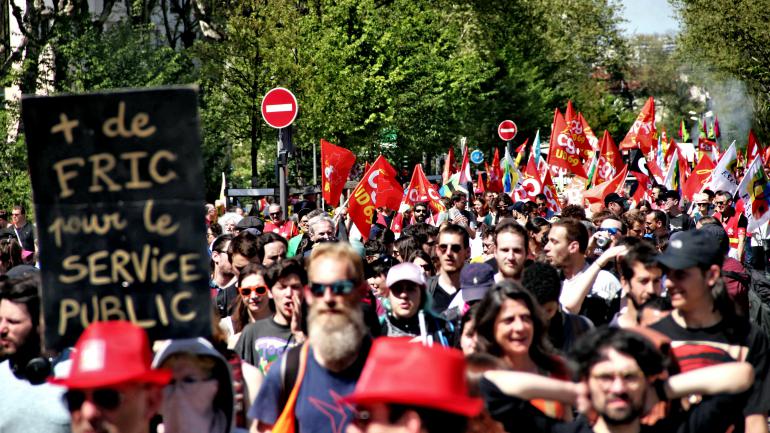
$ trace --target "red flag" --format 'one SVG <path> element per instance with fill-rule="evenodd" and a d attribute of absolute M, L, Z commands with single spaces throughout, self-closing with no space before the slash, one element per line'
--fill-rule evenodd
<path fill-rule="evenodd" d="M 567 109 L 566 107 L 564 118 L 568 128 L 570 136 L 575 144 L 575 146 L 583 156 L 584 159 L 592 156 L 593 149 L 590 144 L 583 128 L 583 123 L 580 118 L 575 112 L 571 100 L 568 100 Z"/>
<path fill-rule="evenodd" d="M 366 161 L 364 167 L 364 173 L 365 173 L 370 170 L 371 165 L 368 161 Z"/>
<path fill-rule="evenodd" d="M 525 170 L 522 174 L 522 178 L 520 181 L 525 192 L 528 200 L 534 201 L 536 196 L 542 192 L 543 192 L 543 185 L 532 155 L 531 154 Z"/>
<path fill-rule="evenodd" d="M 321 138 L 321 140 L 322 180 L 322 191 L 324 200 L 331 205 L 336 207 L 339 203 L 340 197 L 346 181 L 350 172 L 356 160 L 356 156 L 349 150 L 335 145 Z"/>
<path fill-rule="evenodd" d="M 548 208 L 554 212 L 561 212 L 561 208 L 556 191 L 556 189 L 551 177 L 550 172 L 546 171 L 546 174 L 542 184 L 543 193 L 546 195 L 546 199 Z"/>
<path fill-rule="evenodd" d="M 398 210 L 404 194 L 403 188 L 397 179 L 397 171 L 390 165 L 385 157 L 380 154 L 372 166 L 372 173 L 374 174 L 375 170 L 379 170 L 380 174 L 373 176 L 369 176 L 369 180 L 376 183 L 374 185 L 375 191 L 372 195 L 375 203 L 377 207 L 384 207 L 396 211 Z"/>
<path fill-rule="evenodd" d="M 677 146 L 676 150 L 678 154 L 678 161 L 680 173 L 680 178 L 686 178 L 690 176 L 692 171 L 691 167 L 689 163 L 683 153 L 681 149 Z"/>
<path fill-rule="evenodd" d="M 651 96 L 647 101 L 630 130 L 620 144 L 620 150 L 635 149 L 641 149 L 644 154 L 649 153 L 653 146 L 653 142 L 657 141 L 657 131 L 655 125 L 655 107 L 654 100 Z"/>
<path fill-rule="evenodd" d="M 428 202 L 432 209 L 434 215 L 446 210 L 441 201 L 437 189 L 427 179 L 425 175 L 421 164 L 416 164 L 413 173 L 409 186 L 402 202 L 412 206 L 418 202 Z"/>
<path fill-rule="evenodd" d="M 578 112 L 578 118 L 580 119 L 584 132 L 593 151 L 600 151 L 599 140 L 596 136 L 592 129 L 584 118 L 582 113 Z"/>
<path fill-rule="evenodd" d="M 488 177 L 487 190 L 495 192 L 503 192 L 502 177 L 502 170 L 500 165 L 499 150 L 495 148 L 491 169 L 487 169 Z"/>
<path fill-rule="evenodd" d="M 444 165 L 442 176 L 442 183 L 447 183 L 449 178 L 452 174 L 456 173 L 457 170 L 455 164 L 454 157 L 454 153 L 453 146 L 450 146 Z"/>
<path fill-rule="evenodd" d="M 604 203 L 604 197 L 613 192 L 622 193 L 628 171 L 628 166 L 624 166 L 622 170 L 613 178 L 610 180 L 597 185 L 583 193 L 584 199 L 588 200 L 589 203 Z"/>
<path fill-rule="evenodd" d="M 705 182 L 710 176 L 716 165 L 705 152 L 692 173 L 687 179 L 682 189 L 682 196 L 692 201 L 694 194 L 700 192 Z"/>
<path fill-rule="evenodd" d="M 638 195 L 640 190 L 651 191 L 652 187 L 652 179 L 650 175 L 649 166 L 646 159 L 640 150 L 634 150 L 632 154 L 628 169 L 638 181 L 639 186 L 634 196 Z"/>
<path fill-rule="evenodd" d="M 716 139 L 720 138 L 721 135 L 720 130 L 718 119 L 718 118 L 715 114 L 714 127 L 713 129 L 714 133 L 714 138 Z"/>
<path fill-rule="evenodd" d="M 368 239 L 369 232 L 373 221 L 373 216 L 377 207 L 384 207 L 397 211 L 403 196 L 403 190 L 395 178 L 396 174 L 395 170 L 382 155 L 380 155 L 353 191 L 349 204 L 348 212 L 352 220 L 361 233 L 364 239 Z"/>
<path fill-rule="evenodd" d="M 674 155 L 678 148 L 678 146 L 675 141 L 672 139 L 669 141 L 669 145 L 664 155 L 664 163 L 667 168 L 670 164 Z"/>
<path fill-rule="evenodd" d="M 621 155 L 616 145 L 607 130 L 605 130 L 599 145 L 600 151 L 599 157 L 592 184 L 597 185 L 612 179 L 620 170 L 623 165 Z"/>
<path fill-rule="evenodd" d="M 587 177 L 580 160 L 580 150 L 576 145 L 571 137 L 569 129 L 564 118 L 556 108 L 554 117 L 554 121 L 551 135 L 548 159 L 548 163 L 551 168 L 563 168 L 583 178 Z"/>
<path fill-rule="evenodd" d="M 394 234 L 401 234 L 401 233 L 403 229 L 403 217 L 404 217 L 403 213 L 398 212 L 395 216 L 394 216 L 391 222 L 390 229 Z"/>
<path fill-rule="evenodd" d="M 762 153 L 762 147 L 757 140 L 755 135 L 751 129 L 748 136 L 748 143 L 746 151 L 746 164 L 750 164 L 754 159 L 757 156 Z"/>
<path fill-rule="evenodd" d="M 477 185 L 475 191 L 475 193 L 482 193 L 486 192 L 485 183 L 484 185 L 483 177 L 481 172 L 479 172 L 478 175 Z"/>

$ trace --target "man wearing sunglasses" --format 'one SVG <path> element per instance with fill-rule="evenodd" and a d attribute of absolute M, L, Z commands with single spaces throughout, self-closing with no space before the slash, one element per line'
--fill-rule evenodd
<path fill-rule="evenodd" d="M 70 371 L 66 378 L 58 378 L 50 381 L 67 388 L 65 398 L 70 414 L 73 433 L 99 432 L 122 433 L 148 433 L 150 429 L 150 419 L 159 411 L 162 401 L 162 388 L 169 383 L 172 374 L 169 370 L 151 369 L 152 354 L 147 336 L 144 330 L 126 321 L 95 322 L 86 329 L 76 343 Z"/>
<path fill-rule="evenodd" d="M 718 191 L 714 199 L 715 211 L 712 216 L 722 223 L 728 235 L 730 247 L 728 256 L 742 262 L 744 251 L 748 222 L 746 217 L 741 213 L 737 212 L 732 205 L 733 201 L 730 193 L 726 191 Z"/>
<path fill-rule="evenodd" d="M 428 203 L 424 202 L 419 202 L 414 204 L 413 212 L 414 218 L 415 223 L 426 223 L 430 217 L 430 210 Z"/>
<path fill-rule="evenodd" d="M 293 415 L 296 420 L 296 431 L 310 431 L 318 433 L 338 433 L 343 431 L 353 416 L 350 408 L 340 403 L 339 398 L 353 391 L 368 353 L 371 340 L 365 323 L 361 301 L 368 288 L 364 276 L 363 261 L 360 255 L 347 243 L 328 242 L 317 245 L 313 248 L 309 261 L 308 270 L 309 284 L 303 289 L 303 296 L 308 307 L 307 324 L 307 339 L 297 359 L 291 356 L 296 349 L 291 349 L 280 359 L 281 365 L 270 369 L 249 414 L 257 423 L 257 430 L 261 432 L 271 430 L 284 410 L 293 410 Z M 286 376 L 281 372 L 290 370 L 301 371 L 304 365 L 304 375 L 295 377 L 299 387 L 294 406 L 290 406 L 280 397 L 292 391 L 284 386 Z M 288 364 L 292 359 L 300 365 Z"/>
<path fill-rule="evenodd" d="M 691 217 L 682 211 L 680 204 L 680 194 L 675 190 L 669 190 L 664 193 L 662 197 L 664 200 L 663 208 L 667 213 L 669 224 L 669 231 L 672 233 L 680 231 L 684 231 L 692 229 L 695 225 Z"/>
<path fill-rule="evenodd" d="M 265 224 L 264 231 L 276 233 L 287 239 L 289 239 L 299 234 L 299 230 L 295 222 L 290 220 L 285 220 L 281 207 L 277 204 L 271 204 L 268 208 L 268 214 L 271 220 Z"/>
<path fill-rule="evenodd" d="M 440 268 L 438 274 L 428 280 L 427 289 L 429 294 L 432 298 L 432 307 L 435 314 L 440 315 L 447 309 L 453 298 L 460 288 L 460 275 L 463 267 L 470 253 L 470 240 L 468 232 L 464 227 L 454 224 L 447 224 L 439 233 L 437 246 L 435 251 L 439 258 Z"/>

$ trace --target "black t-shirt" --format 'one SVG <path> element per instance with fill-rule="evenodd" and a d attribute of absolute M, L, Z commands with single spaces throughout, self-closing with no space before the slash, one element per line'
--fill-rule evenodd
<path fill-rule="evenodd" d="M 689 230 L 694 227 L 692 219 L 684 212 L 675 217 L 668 214 L 669 222 L 669 228 L 670 232 L 683 231 Z"/>
<path fill-rule="evenodd" d="M 276 360 L 289 348 L 292 337 L 290 326 L 284 326 L 277 323 L 270 317 L 255 322 L 247 325 L 243 330 L 233 350 L 246 362 L 260 368 L 264 373 L 268 370 L 270 365 Z"/>
<path fill-rule="evenodd" d="M 480 386 L 487 409 L 492 417 L 503 424 L 505 431 L 510 432 L 584 433 L 595 433 L 585 417 L 579 416 L 576 420 L 567 422 L 558 420 L 547 416 L 528 402 L 518 398 L 507 396 L 496 386 L 483 377 Z M 651 426 L 641 425 L 640 433 L 724 433 L 730 424 L 731 417 L 724 414 L 734 414 L 744 400 L 731 395 L 717 395 L 702 403 L 688 412 L 668 417 Z"/>
<path fill-rule="evenodd" d="M 739 323 L 736 337 L 730 338 L 723 322 L 707 328 L 683 328 L 672 317 L 668 316 L 649 327 L 671 338 L 671 347 L 681 371 L 685 372 L 726 362 L 739 361 L 749 362 L 754 367 L 755 379 L 743 411 L 744 416 L 767 413 L 770 408 L 769 370 L 767 352 L 770 347 L 767 337 L 756 326 L 745 321 Z"/>
<path fill-rule="evenodd" d="M 232 315 L 235 305 L 235 301 L 238 296 L 237 281 L 234 280 L 233 283 L 223 288 L 217 288 L 217 294 L 215 300 L 217 309 L 220 319 Z M 215 289 L 217 285 L 212 282 L 211 284 Z"/>
<path fill-rule="evenodd" d="M 428 291 L 431 298 L 431 311 L 437 316 L 441 316 L 444 311 L 448 308 L 452 300 L 459 290 L 451 295 L 441 287 L 438 274 L 430 278 L 427 283 Z"/>

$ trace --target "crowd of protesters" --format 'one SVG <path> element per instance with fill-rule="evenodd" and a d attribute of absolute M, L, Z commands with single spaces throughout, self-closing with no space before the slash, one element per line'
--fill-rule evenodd
<path fill-rule="evenodd" d="M 235 206 L 222 213 L 212 204 L 205 208 L 206 242 L 209 247 L 212 336 L 150 343 L 144 330 L 126 321 L 91 323 L 71 350 L 54 354 L 43 352 L 39 271 L 35 267 L 35 237 L 21 207 L 13 208 L 13 223 L 0 218 L 0 432 L 221 432 L 242 431 L 285 433 L 398 432 L 767 432 L 770 403 L 769 365 L 770 291 L 764 292 L 766 258 L 761 235 L 752 240 L 729 192 L 697 194 L 691 206 L 681 206 L 679 193 L 656 186 L 653 199 L 629 210 L 627 199 L 612 192 L 599 210 L 566 204 L 556 213 L 544 196 L 518 203 L 505 194 L 456 192 L 444 201 L 445 212 L 426 202 L 402 206 L 398 230 L 394 230 L 395 211 L 379 209 L 365 238 L 350 222 L 344 207 L 326 211 L 312 191 L 294 202 L 285 216 L 279 205 L 258 199 L 247 212 Z"/>

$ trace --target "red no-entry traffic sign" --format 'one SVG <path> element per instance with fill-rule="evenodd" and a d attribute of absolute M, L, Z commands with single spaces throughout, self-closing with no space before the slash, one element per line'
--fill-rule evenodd
<path fill-rule="evenodd" d="M 513 121 L 509 120 L 505 120 L 499 124 L 498 129 L 498 134 L 502 141 L 508 141 L 512 140 L 515 136 L 517 132 L 517 126 Z"/>
<path fill-rule="evenodd" d="M 271 90 L 264 96 L 261 106 L 261 113 L 264 120 L 271 126 L 275 128 L 283 128 L 289 126 L 294 120 L 298 112 L 298 106 L 296 98 L 292 92 L 284 88 L 279 87 Z"/>

